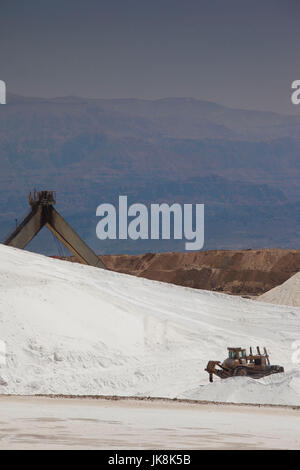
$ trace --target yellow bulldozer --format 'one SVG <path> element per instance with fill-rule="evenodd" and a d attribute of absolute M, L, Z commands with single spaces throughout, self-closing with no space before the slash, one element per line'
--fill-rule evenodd
<path fill-rule="evenodd" d="M 258 379 L 268 375 L 284 372 L 284 367 L 270 364 L 269 356 L 265 347 L 264 348 L 264 353 L 261 353 L 260 349 L 257 345 L 257 351 L 253 355 L 252 347 L 250 347 L 250 353 L 247 355 L 246 349 L 239 347 L 228 347 L 228 357 L 223 362 L 219 361 L 209 361 L 205 370 L 209 373 L 209 381 L 213 383 L 213 375 L 215 375 L 222 379 L 238 376 L 250 376 L 251 378 Z"/>

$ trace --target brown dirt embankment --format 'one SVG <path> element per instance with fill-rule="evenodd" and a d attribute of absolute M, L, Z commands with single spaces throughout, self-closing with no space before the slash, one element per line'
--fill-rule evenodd
<path fill-rule="evenodd" d="M 258 296 L 283 283 L 300 270 L 300 250 L 268 249 L 250 250 L 218 250 L 195 252 L 148 253 L 140 255 L 102 255 L 101 258 L 109 269 L 115 271 L 149 279 L 193 288 L 209 290 L 231 294 L 249 296 Z M 76 262 L 75 257 L 64 257 L 65 260 Z"/>
<path fill-rule="evenodd" d="M 150 253 L 139 255 L 106 255 L 101 257 L 109 269 L 153 280 L 161 281 L 194 288 L 210 290 L 227 293 L 253 296 L 261 294 L 284 282 L 300 270 L 300 250 L 266 249 L 258 250 L 223 250 L 181 253 L 177 252 L 156 254 Z"/>

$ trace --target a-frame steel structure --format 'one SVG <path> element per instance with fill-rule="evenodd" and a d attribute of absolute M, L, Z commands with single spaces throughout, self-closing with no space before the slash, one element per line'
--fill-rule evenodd
<path fill-rule="evenodd" d="M 91 249 L 79 236 L 64 219 L 54 208 L 55 200 L 55 193 L 52 191 L 42 191 L 40 192 L 34 191 L 33 196 L 29 193 L 29 201 L 31 210 L 27 217 L 22 221 L 4 243 L 5 245 L 14 247 L 24 249 L 45 225 L 69 250 L 70 250 L 81 263 L 92 266 L 107 269 L 105 265 Z"/>

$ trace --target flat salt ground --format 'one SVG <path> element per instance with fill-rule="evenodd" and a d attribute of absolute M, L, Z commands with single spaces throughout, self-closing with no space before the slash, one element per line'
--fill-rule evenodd
<path fill-rule="evenodd" d="M 178 403 L 162 401 L 142 402 L 136 400 L 116 401 L 81 399 L 55 399 L 32 397 L 0 397 L 0 449 L 113 449 L 117 450 L 128 449 L 211 449 L 300 449 L 300 410 L 223 405 Z"/>
<path fill-rule="evenodd" d="M 18 394 L 131 395 L 178 397 L 240 402 L 300 404 L 300 366 L 292 362 L 292 343 L 300 338 L 300 308 L 277 306 L 206 291 L 195 290 L 57 260 L 0 245 L 0 339 L 7 344 L 7 365 L 0 365 L 0 394 Z M 249 379 L 235 378 L 208 384 L 208 375 L 204 370 L 208 359 L 224 359 L 228 346 L 267 346 L 273 363 L 283 365 L 287 372 L 257 381 Z"/>
<path fill-rule="evenodd" d="M 286 305 L 293 306 L 300 306 L 300 272 L 293 276 L 281 285 L 278 286 L 265 293 L 257 298 L 258 301 L 266 302 L 274 304 Z"/>

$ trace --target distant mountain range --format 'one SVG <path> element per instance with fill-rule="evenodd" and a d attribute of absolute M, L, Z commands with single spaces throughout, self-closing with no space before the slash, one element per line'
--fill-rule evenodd
<path fill-rule="evenodd" d="M 130 202 L 197 202 L 206 204 L 206 236 L 205 249 L 228 248 L 232 249 L 273 247 L 299 248 L 300 212 L 299 208 L 300 196 L 299 184 L 300 174 L 300 117 L 227 108 L 213 103 L 187 98 L 169 98 L 152 101 L 131 99 L 100 100 L 71 97 L 51 99 L 29 98 L 9 94 L 6 106 L 0 106 L 0 238 L 4 238 L 27 208 L 26 194 L 35 187 L 56 190 L 58 208 L 97 252 L 114 253 L 183 250 L 184 242 L 176 241 L 100 242 L 95 237 L 96 207 L 102 202 L 115 202 L 120 194 L 128 194 Z M 55 254 L 56 247 L 48 236 L 40 236 L 32 245 L 31 249 Z"/>

